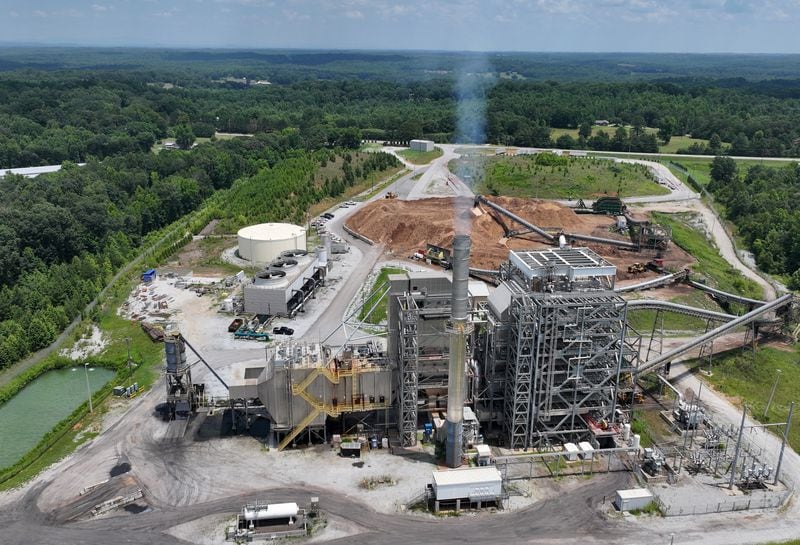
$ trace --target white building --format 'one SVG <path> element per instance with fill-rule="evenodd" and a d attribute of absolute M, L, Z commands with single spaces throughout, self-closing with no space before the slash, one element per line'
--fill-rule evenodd
<path fill-rule="evenodd" d="M 429 152 L 434 151 L 434 142 L 429 140 L 414 139 L 409 142 L 409 148 L 414 151 Z"/>

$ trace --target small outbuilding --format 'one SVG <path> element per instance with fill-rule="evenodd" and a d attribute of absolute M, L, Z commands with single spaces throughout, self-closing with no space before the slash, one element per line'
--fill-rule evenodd
<path fill-rule="evenodd" d="M 483 444 L 479 444 L 475 446 L 477 452 L 476 456 L 477 466 L 486 466 L 490 465 L 492 457 L 491 448 L 487 445 Z"/>
<path fill-rule="evenodd" d="M 653 494 L 649 490 L 642 488 L 621 490 L 616 491 L 615 504 L 620 511 L 629 511 L 644 508 L 652 502 L 654 498 Z"/>
<path fill-rule="evenodd" d="M 413 139 L 409 143 L 409 148 L 414 151 L 429 152 L 434 151 L 434 142 L 430 140 Z"/>
<path fill-rule="evenodd" d="M 439 509 L 441 502 L 455 503 L 455 509 L 460 509 L 464 503 L 468 505 L 477 504 L 478 509 L 489 503 L 499 504 L 503 494 L 502 489 L 502 475 L 496 467 L 480 467 L 445 471 L 433 471 L 433 482 L 431 487 L 436 512 Z"/>

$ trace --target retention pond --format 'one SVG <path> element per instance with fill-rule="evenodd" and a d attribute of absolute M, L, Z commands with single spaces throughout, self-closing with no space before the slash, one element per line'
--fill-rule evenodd
<path fill-rule="evenodd" d="M 82 365 L 71 368 L 49 371 L 39 377 L 0 407 L 0 469 L 12 465 L 39 442 L 56 424 L 68 416 L 82 403 L 87 400 L 87 374 L 89 386 L 94 393 L 114 377 L 115 371 L 103 368 L 88 367 L 85 373 Z"/>

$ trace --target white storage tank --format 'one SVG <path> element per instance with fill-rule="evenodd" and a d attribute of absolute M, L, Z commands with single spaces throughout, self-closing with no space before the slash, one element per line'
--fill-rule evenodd
<path fill-rule="evenodd" d="M 238 253 L 240 257 L 253 263 L 261 265 L 266 264 L 279 257 L 282 251 L 297 249 L 306 250 L 306 231 L 303 227 L 286 223 L 266 223 L 245 227 L 238 231 Z"/>

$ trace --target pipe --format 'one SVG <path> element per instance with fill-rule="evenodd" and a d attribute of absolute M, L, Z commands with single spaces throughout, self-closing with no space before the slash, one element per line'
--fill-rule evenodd
<path fill-rule="evenodd" d="M 470 325 L 468 318 L 468 287 L 470 239 L 467 235 L 457 235 L 454 240 L 453 270 L 451 310 L 451 318 L 447 330 L 449 334 L 448 400 L 446 420 L 446 462 L 449 467 L 454 468 L 461 466 L 463 435 L 463 414 L 466 361 L 466 346 Z"/>
<path fill-rule="evenodd" d="M 682 394 L 678 391 L 676 387 L 669 382 L 663 375 L 659 374 L 657 376 L 660 381 L 673 391 L 677 396 L 677 398 L 679 405 L 683 403 L 684 399 Z"/>
<path fill-rule="evenodd" d="M 670 362 L 696 347 L 701 346 L 739 326 L 748 324 L 754 321 L 761 316 L 775 309 L 791 304 L 794 298 L 793 294 L 787 294 L 775 300 L 761 306 L 748 313 L 743 315 L 708 332 L 683 345 L 672 350 L 650 361 L 646 362 L 637 370 L 637 375 Z"/>
<path fill-rule="evenodd" d="M 542 236 L 550 242 L 554 242 L 557 238 L 531 223 L 512 213 L 503 207 L 488 200 L 484 197 L 479 195 L 475 199 L 480 203 L 482 203 L 505 215 L 511 219 L 533 231 Z"/>

